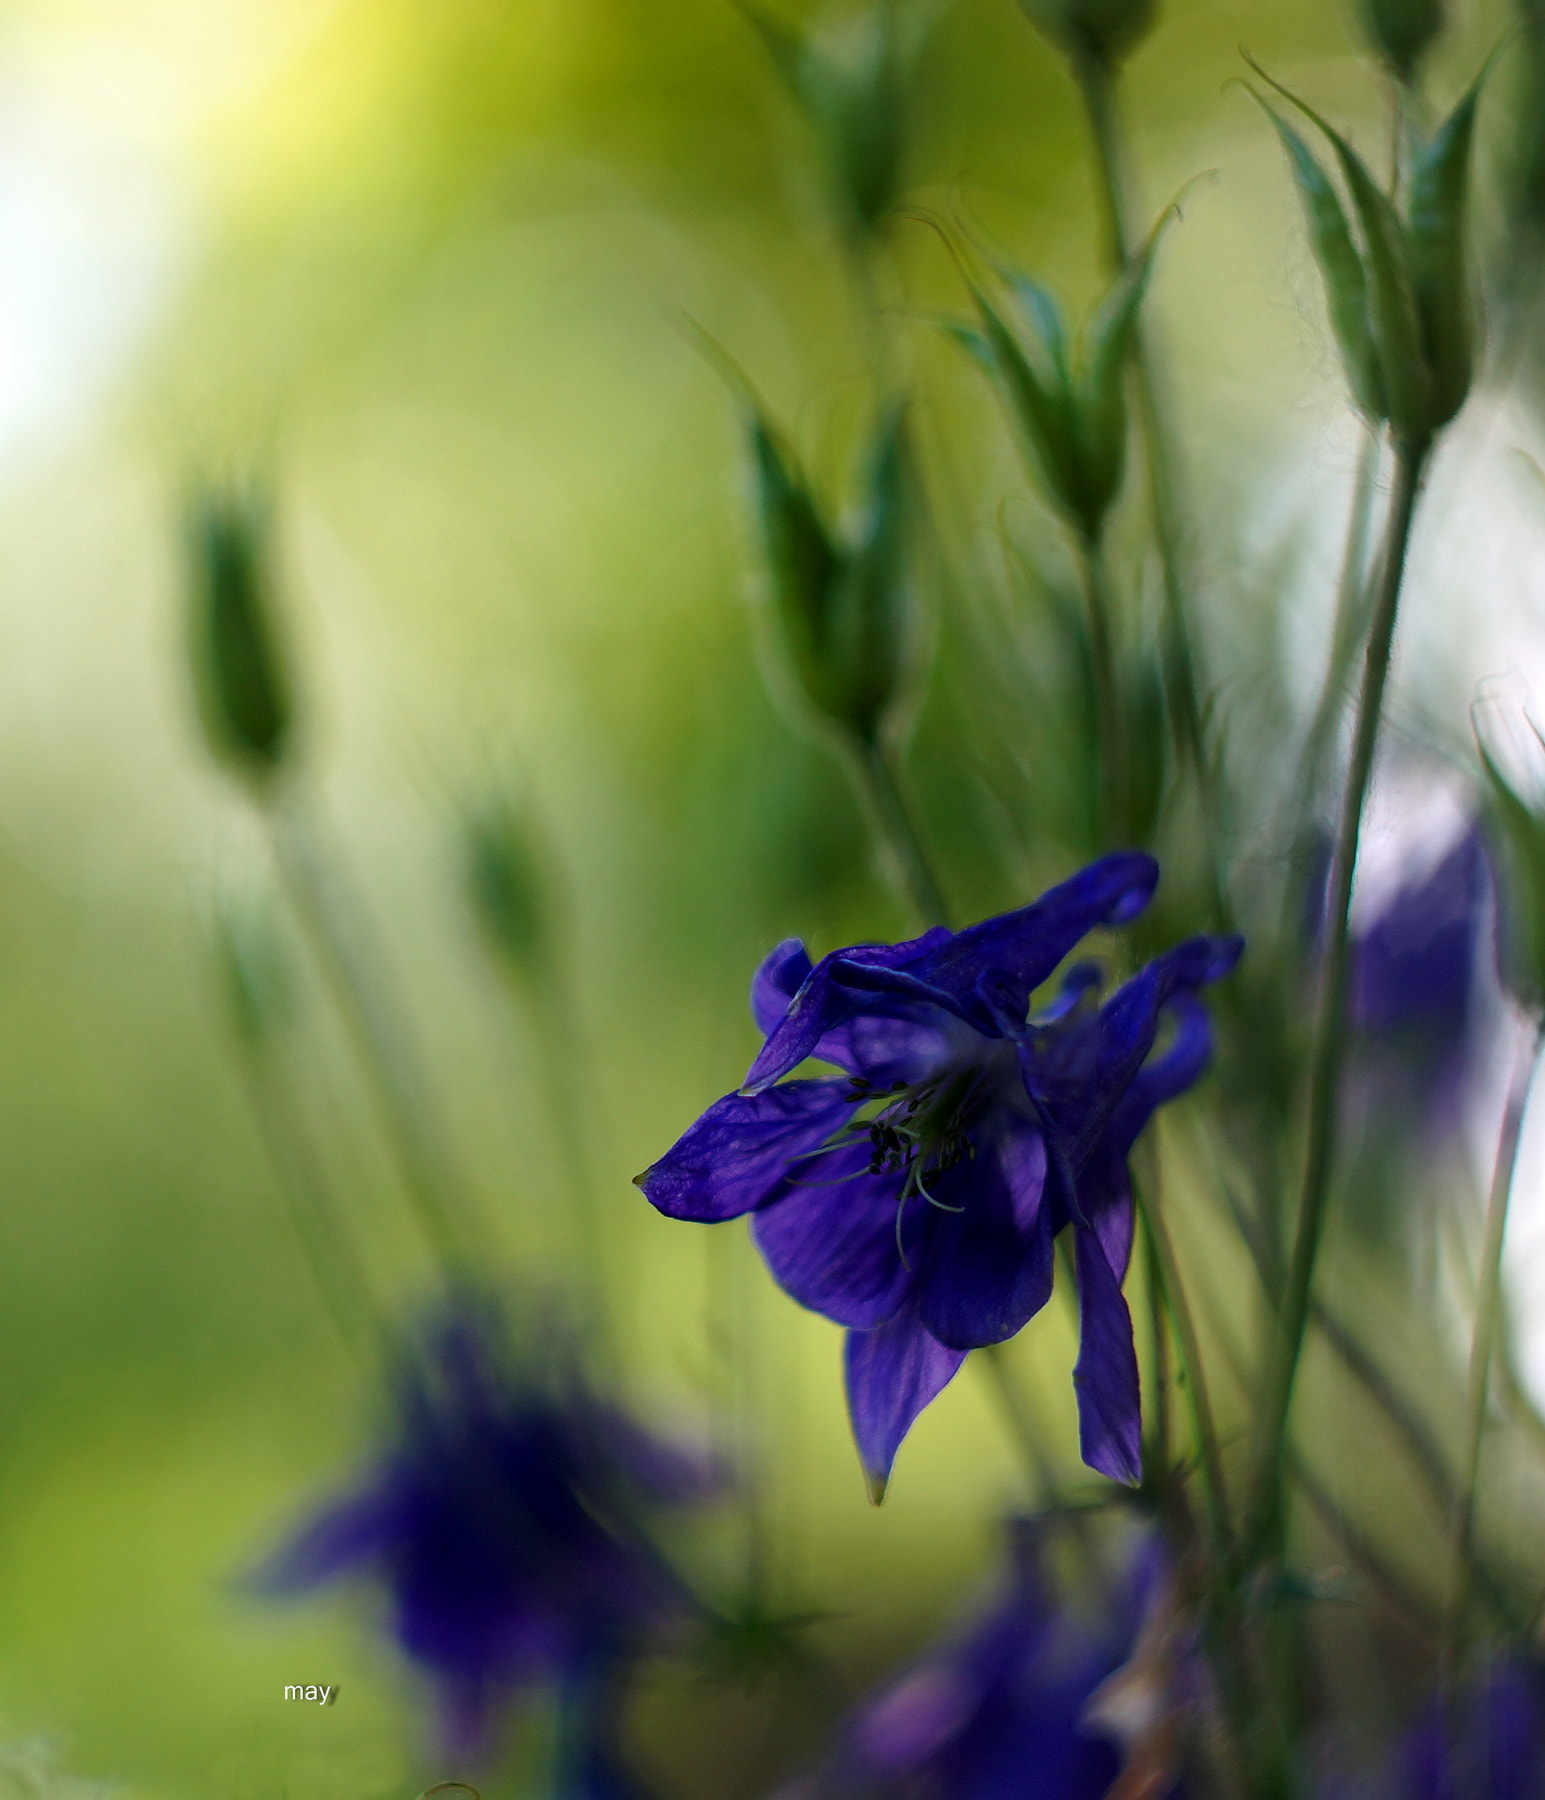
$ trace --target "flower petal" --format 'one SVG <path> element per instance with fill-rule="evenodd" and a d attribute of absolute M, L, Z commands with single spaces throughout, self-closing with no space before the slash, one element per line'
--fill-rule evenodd
<path fill-rule="evenodd" d="M 755 1022 L 764 1035 L 770 1034 L 783 1019 L 792 1000 L 811 973 L 812 965 L 802 940 L 790 937 L 777 945 L 764 959 L 753 979 L 750 996 L 751 1009 Z"/>
<path fill-rule="evenodd" d="M 854 1436 L 873 1501 L 882 1500 L 897 1451 L 917 1416 L 955 1375 L 965 1358 L 965 1352 L 944 1347 L 925 1330 L 913 1305 L 907 1305 L 874 1331 L 848 1333 L 845 1358 L 849 1412 Z"/>
<path fill-rule="evenodd" d="M 700 1222 L 717 1222 L 742 1215 L 760 1205 L 783 1180 L 793 1160 L 819 1148 L 852 1114 L 856 1105 L 846 1081 L 794 1081 L 753 1096 L 730 1094 L 712 1105 L 663 1157 L 636 1179 L 649 1201 L 669 1217 Z"/>
<path fill-rule="evenodd" d="M 854 946 L 826 955 L 811 969 L 750 1068 L 742 1092 L 750 1094 L 765 1090 L 812 1055 L 823 1036 L 857 1014 L 874 1010 L 863 996 L 843 987 L 841 965 L 869 967 L 903 967 L 951 935 L 939 926 L 916 939 L 889 946 L 880 944 Z"/>
<path fill-rule="evenodd" d="M 962 1206 L 958 1214 L 940 1213 L 918 1288 L 920 1314 L 931 1334 L 953 1348 L 972 1349 L 1013 1337 L 1050 1298 L 1053 1276 L 1053 1238 L 1049 1208 L 1043 1205 L 1047 1160 L 1041 1133 L 1026 1122 L 1004 1131 L 977 1161 L 958 1164 L 934 1189 L 942 1204 Z"/>
<path fill-rule="evenodd" d="M 1081 1453 L 1085 1464 L 1113 1480 L 1135 1486 L 1142 1478 L 1141 1405 L 1138 1369 L 1130 1315 L 1119 1284 L 1095 1233 L 1080 1229 L 1075 1232 L 1080 1311 L 1080 1348 L 1073 1378 L 1079 1408 Z"/>
<path fill-rule="evenodd" d="M 866 1173 L 871 1152 L 867 1139 L 851 1149 L 810 1163 L 810 1186 L 791 1182 L 786 1191 L 752 1217 L 750 1232 L 773 1278 L 796 1302 L 844 1326 L 871 1331 L 896 1311 L 912 1279 L 897 1246 L 897 1212 L 901 1178 L 894 1172 L 873 1177 Z M 920 1222 L 913 1207 L 905 1220 L 909 1261 L 913 1260 Z"/>
<path fill-rule="evenodd" d="M 1152 857 L 1140 852 L 1118 852 L 1098 860 L 1027 907 L 989 919 L 958 934 L 909 965 L 914 976 L 962 997 L 973 995 L 980 978 L 989 971 L 1000 971 L 1017 979 L 1027 996 L 1047 980 L 1078 942 L 1096 927 L 1127 923 L 1145 908 L 1159 880 L 1159 866 Z"/>
<path fill-rule="evenodd" d="M 401 1526 L 401 1508 L 389 1474 L 377 1484 L 322 1510 L 264 1562 L 252 1578 L 252 1585 L 258 1592 L 275 1595 L 303 1594 L 374 1562 L 394 1545 Z"/>

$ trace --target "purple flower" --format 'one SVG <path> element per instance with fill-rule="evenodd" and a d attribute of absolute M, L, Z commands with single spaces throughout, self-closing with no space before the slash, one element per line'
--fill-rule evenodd
<path fill-rule="evenodd" d="M 1322 1788 L 1327 1800 L 1455 1800 L 1545 1800 L 1545 1692 L 1538 1670 L 1515 1659 L 1504 1657 L 1458 1692 L 1435 1697 L 1395 1745 L 1371 1780 L 1331 1781 Z"/>
<path fill-rule="evenodd" d="M 653 1510 L 704 1499 L 714 1484 L 701 1460 L 655 1439 L 577 1383 L 539 1385 L 511 1363 L 491 1312 L 464 1306 L 441 1319 L 397 1369 L 395 1439 L 357 1487 L 309 1520 L 259 1573 L 259 1585 L 270 1593 L 301 1594 L 353 1575 L 377 1580 L 390 1597 L 390 1631 L 400 1650 L 435 1684 L 443 1741 L 457 1755 L 485 1756 L 501 1705 L 522 1690 L 546 1681 L 557 1686 L 575 1793 L 623 1791 L 589 1778 L 613 1762 L 603 1738 L 620 1669 L 653 1629 L 688 1603 L 684 1589 L 646 1535 L 643 1522 Z"/>
<path fill-rule="evenodd" d="M 1435 863 L 1408 873 L 1386 887 L 1373 906 L 1355 908 L 1353 924 L 1353 978 L 1349 1009 L 1356 1035 L 1347 1096 L 1355 1111 L 1366 1119 L 1415 1117 L 1440 1134 L 1455 1125 L 1475 1055 L 1480 994 L 1477 980 L 1492 891 L 1490 862 L 1480 830 L 1472 822 Z M 1325 879 L 1314 883 L 1313 936 L 1320 936 Z M 1323 859 L 1328 878 L 1329 851 Z"/>
<path fill-rule="evenodd" d="M 1174 1761 L 1159 1762 L 1152 1747 L 1163 1733 L 1178 1752 L 1180 1725 L 1189 1707 L 1189 1641 L 1157 1671 L 1133 1677 L 1147 1642 L 1156 1643 L 1155 1621 L 1170 1614 L 1172 1588 L 1162 1556 L 1146 1542 L 1115 1587 L 1102 1614 L 1061 1605 L 1043 1569 L 1036 1522 L 1021 1521 L 1012 1526 L 1010 1575 L 996 1598 L 965 1630 L 924 1655 L 855 1711 L 822 1768 L 782 1796 L 786 1800 L 902 1795 L 921 1800 L 1106 1800 L 1124 1772 L 1151 1776 L 1142 1793 L 1163 1800 L 1174 1790 Z M 1156 1684 L 1151 1719 L 1135 1734 L 1106 1718 L 1111 1690 L 1135 1680 Z"/>
<path fill-rule="evenodd" d="M 1126 852 L 1101 859 L 1030 906 L 954 933 L 939 927 L 900 945 L 859 944 L 812 962 L 794 939 L 773 950 L 753 981 L 752 1010 L 767 1038 L 741 1090 L 716 1102 L 638 1182 L 655 1207 L 672 1217 L 711 1223 L 753 1213 L 752 1235 L 773 1276 L 795 1300 L 848 1328 L 845 1371 L 853 1430 L 874 1497 L 882 1496 L 896 1452 L 916 1416 L 951 1379 L 971 1349 L 1012 1338 L 1050 1297 L 1056 1234 L 1073 1225 L 1083 1330 L 1075 1378 L 1085 1462 L 1121 1482 L 1140 1480 L 1140 1397 L 1130 1318 L 1122 1292 L 1134 1227 L 1126 1157 L 1154 1109 L 1194 1084 L 1210 1055 L 1210 1027 L 1193 991 L 1231 970 L 1243 946 L 1235 939 L 1194 938 L 1165 953 L 1098 1005 L 1099 972 L 1087 963 L 1070 969 L 1055 1000 L 1032 1016 L 1029 1000 L 1091 929 L 1128 923 L 1150 900 L 1159 872 L 1150 856 Z M 811 1056 L 845 1072 L 835 1079 L 786 1079 Z M 1174 1026 L 1166 1047 L 1152 1055 L 1164 1019 Z"/>

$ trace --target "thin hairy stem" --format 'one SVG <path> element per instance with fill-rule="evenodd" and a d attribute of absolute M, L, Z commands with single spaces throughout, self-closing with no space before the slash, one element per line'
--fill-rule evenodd
<path fill-rule="evenodd" d="M 859 743 L 853 747 L 852 762 L 869 808 L 872 825 L 898 891 L 923 926 L 949 923 L 949 909 L 904 796 L 889 752 L 879 744 Z"/>
<path fill-rule="evenodd" d="M 1449 1630 L 1449 1668 L 1454 1668 L 1462 1645 L 1474 1584 L 1476 1518 L 1487 1406 L 1502 1309 L 1502 1267 L 1510 1203 L 1529 1098 L 1545 1045 L 1545 1023 L 1540 1023 L 1517 1062 L 1505 1104 L 1487 1206 L 1474 1326 L 1469 1360 L 1461 1482 L 1453 1522 L 1453 1594 Z"/>
<path fill-rule="evenodd" d="M 1022 1463 L 1032 1500 L 1042 1509 L 1060 1507 L 1063 1498 L 1052 1458 L 1033 1412 L 1009 1365 L 1006 1345 L 992 1344 L 979 1349 L 973 1360 L 985 1373 L 998 1410 Z"/>
<path fill-rule="evenodd" d="M 1350 909 L 1363 817 L 1373 771 L 1409 543 L 1429 442 L 1420 440 L 1396 445 L 1396 478 L 1367 645 L 1352 752 L 1333 857 L 1318 1010 L 1311 1053 L 1303 1170 L 1296 1230 L 1277 1331 L 1271 1347 L 1261 1401 L 1245 1548 L 1247 1562 L 1278 1554 L 1283 1520 L 1283 1459 L 1294 1389 L 1312 1306 L 1314 1280 L 1334 1162 L 1340 1078 L 1345 1054 L 1347 1000 L 1350 982 Z"/>
<path fill-rule="evenodd" d="M 315 949 L 363 1065 L 375 1089 L 418 1222 L 449 1283 L 460 1286 L 471 1270 L 464 1217 L 458 1216 L 455 1199 L 460 1190 L 427 1093 L 412 1039 L 384 979 L 381 959 L 364 955 L 362 915 L 345 904 L 336 877 L 319 856 L 308 821 L 294 803 L 269 815 L 276 862 L 294 908 Z"/>

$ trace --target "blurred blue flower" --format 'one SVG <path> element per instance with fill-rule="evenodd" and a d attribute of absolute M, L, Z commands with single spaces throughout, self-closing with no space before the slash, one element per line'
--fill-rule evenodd
<path fill-rule="evenodd" d="M 1360 1800 L 1371 1795 L 1377 1800 L 1545 1800 L 1545 1690 L 1537 1669 L 1504 1657 L 1454 1695 L 1437 1696 L 1398 1742 L 1372 1780 L 1327 1784 L 1327 1800 Z"/>
<path fill-rule="evenodd" d="M 1364 1118 L 1395 1117 L 1422 1122 L 1440 1135 L 1455 1126 L 1477 1046 L 1478 972 L 1491 909 L 1492 877 L 1485 841 L 1473 822 L 1437 862 L 1398 882 L 1377 907 L 1354 921 L 1351 1015 L 1355 1033 L 1354 1055 L 1349 1070 L 1349 1099 Z M 1314 884 L 1313 936 L 1318 937 L 1326 884 L 1322 878 Z"/>
<path fill-rule="evenodd" d="M 716 1485 L 705 1461 L 649 1435 L 574 1378 L 539 1383 L 510 1358 L 492 1310 L 464 1305 L 439 1318 L 397 1368 L 395 1438 L 358 1486 L 313 1516 L 260 1570 L 259 1585 L 269 1593 L 298 1594 L 356 1575 L 380 1582 L 390 1599 L 390 1631 L 403 1654 L 435 1683 L 443 1742 L 453 1753 L 475 1759 L 488 1755 L 499 1711 L 517 1693 L 542 1682 L 555 1684 L 569 1793 L 577 1799 L 628 1792 L 609 1742 L 620 1672 L 656 1628 L 690 1606 L 688 1594 L 646 1532 L 652 1512 L 705 1499 Z"/>
<path fill-rule="evenodd" d="M 638 1182 L 651 1202 L 669 1216 L 711 1223 L 753 1212 L 753 1236 L 773 1276 L 798 1302 L 847 1327 L 846 1380 L 855 1438 L 876 1499 L 911 1423 L 952 1377 L 970 1349 L 1012 1338 L 1050 1297 L 1056 1235 L 1073 1224 L 1083 1332 L 1075 1377 L 1085 1462 L 1121 1482 L 1141 1479 L 1140 1395 L 1130 1319 L 1122 1291 L 1134 1230 L 1126 1156 L 1154 1110 L 1195 1083 L 1210 1055 L 1210 1026 L 1192 991 L 1228 973 L 1241 953 L 1238 939 L 1193 938 L 1158 958 L 1098 1006 L 1099 971 L 1086 963 L 1069 970 L 1057 999 L 1029 1017 L 1030 997 L 1090 930 L 1130 922 L 1150 900 L 1160 871 L 1148 855 L 1108 855 L 1029 906 L 955 933 L 939 927 L 901 945 L 854 945 L 812 963 L 797 939 L 774 949 L 753 982 L 752 1009 L 767 1038 L 741 1090 L 716 1102 Z M 809 1056 L 845 1071 L 840 1078 L 784 1080 Z M 1175 1027 L 1167 1047 L 1151 1055 L 1164 1018 Z"/>
<path fill-rule="evenodd" d="M 782 1800 L 904 1796 L 911 1800 L 1105 1800 L 1114 1792 L 1142 1793 L 1146 1800 L 1167 1800 L 1175 1791 L 1184 1730 L 1196 1698 L 1192 1632 L 1180 1623 L 1167 1564 L 1155 1543 L 1146 1539 L 1098 1611 L 1074 1611 L 1060 1602 L 1044 1570 L 1037 1521 L 1018 1521 L 1011 1527 L 1009 1575 L 994 1601 L 962 1631 L 930 1651 L 854 1711 L 821 1769 L 782 1795 Z"/>

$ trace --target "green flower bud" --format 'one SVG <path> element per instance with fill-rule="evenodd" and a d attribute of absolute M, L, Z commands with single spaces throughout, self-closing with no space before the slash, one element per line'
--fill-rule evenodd
<path fill-rule="evenodd" d="M 1425 444 L 1455 416 L 1470 391 L 1476 357 L 1468 236 L 1471 150 L 1484 71 L 1416 157 L 1405 216 L 1401 215 L 1346 138 L 1297 97 L 1253 65 L 1268 83 L 1328 139 L 1351 202 L 1350 217 L 1327 173 L 1295 129 L 1268 103 L 1255 95 L 1282 138 L 1309 223 L 1311 245 L 1325 284 L 1331 321 L 1354 400 L 1372 422 L 1386 422 L 1407 444 Z"/>
<path fill-rule="evenodd" d="M 537 980 L 545 970 L 552 937 L 548 888 L 538 834 L 533 820 L 502 796 L 468 815 L 464 823 L 464 867 L 468 893 L 476 916 L 490 947 L 511 972 L 527 982 Z"/>
<path fill-rule="evenodd" d="M 196 688 L 207 741 L 216 757 L 246 775 L 267 782 L 281 770 L 292 736 L 292 698 L 272 605 L 267 507 L 250 493 L 208 491 L 191 508 L 188 533 L 191 597 L 192 656 Z"/>
<path fill-rule="evenodd" d="M 911 599 L 909 583 L 909 516 L 913 501 L 903 408 L 890 407 L 875 437 L 863 512 L 855 532 L 843 537 L 827 525 L 797 466 L 775 431 L 759 412 L 752 413 L 751 434 L 756 501 L 773 604 L 792 670 L 806 698 L 817 712 L 871 745 L 877 740 L 899 693 L 911 635 Z"/>
<path fill-rule="evenodd" d="M 1446 24 L 1444 0 L 1358 0 L 1358 8 L 1363 28 L 1374 47 L 1396 77 L 1406 84 L 1412 80 L 1418 63 Z"/>
<path fill-rule="evenodd" d="M 862 235 L 875 231 L 893 208 L 901 189 L 906 141 L 906 111 L 918 42 L 904 40 L 894 0 L 881 0 L 858 23 L 848 42 L 839 49 L 826 47 L 809 34 L 796 31 L 749 5 L 741 8 L 816 137 L 844 230 Z"/>
<path fill-rule="evenodd" d="M 1069 54 L 1112 65 L 1130 52 L 1152 27 L 1157 17 L 1158 0 L 1019 0 L 1030 21 Z"/>
<path fill-rule="evenodd" d="M 1088 541 L 1097 540 L 1121 488 L 1125 472 L 1128 430 L 1127 382 L 1129 357 L 1162 229 L 1172 215 L 1167 213 L 1130 271 L 1112 286 L 1074 349 L 1055 298 L 1038 284 L 1008 269 L 1002 273 L 1017 303 L 1015 329 L 982 288 L 972 285 L 981 328 L 951 326 L 952 333 L 998 381 L 1030 453 L 1033 469 L 1048 499 Z"/>

